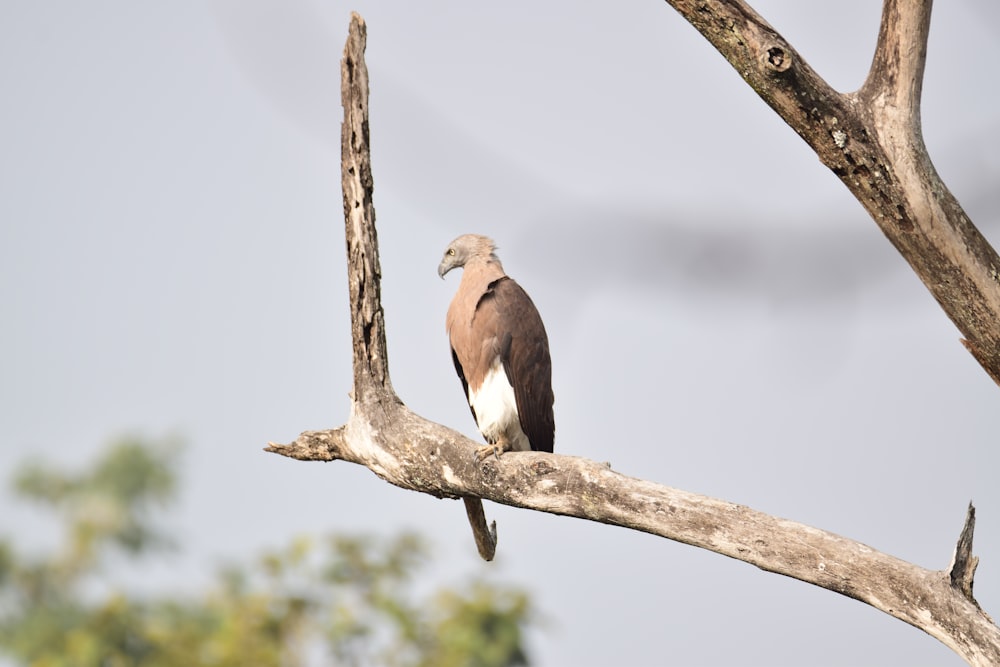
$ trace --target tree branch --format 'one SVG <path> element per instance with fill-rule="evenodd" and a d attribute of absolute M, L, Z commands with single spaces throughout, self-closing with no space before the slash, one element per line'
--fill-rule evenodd
<path fill-rule="evenodd" d="M 972 598 L 972 581 L 976 560 L 971 552 L 973 516 L 972 508 L 948 571 L 929 571 L 838 535 L 752 510 L 747 507 L 626 476 L 603 464 L 576 457 L 537 452 L 510 452 L 501 459 L 476 460 L 476 443 L 449 428 L 422 418 L 408 409 L 396 395 L 389 380 L 383 311 L 380 300 L 380 270 L 372 200 L 373 184 L 368 150 L 367 73 L 364 63 L 365 25 L 354 13 L 342 67 L 345 118 L 342 137 L 344 205 L 354 357 L 354 387 L 349 422 L 337 429 L 305 432 L 289 445 L 269 443 L 267 451 L 306 461 L 346 461 L 365 466 L 390 484 L 442 498 L 486 499 L 512 506 L 575 517 L 645 532 L 702 548 L 863 601 L 936 637 L 974 665 L 1000 665 L 1000 631 Z M 760 40 L 771 29 L 745 14 L 746 24 L 722 23 L 721 33 L 748 35 L 767 47 L 762 53 L 762 70 L 810 72 L 781 38 Z M 476 541 L 481 550 L 495 548 L 495 533 L 486 542 Z M 740 3 L 702 3 L 740 9 Z"/>
<path fill-rule="evenodd" d="M 366 400 L 370 391 L 392 391 L 388 370 L 387 348 L 384 333 L 384 317 L 380 300 L 380 285 L 381 269 L 377 253 L 367 252 L 361 241 L 369 237 L 377 244 L 373 198 L 374 185 L 370 158 L 369 97 L 368 71 L 364 58 L 367 34 L 365 21 L 356 13 L 352 13 L 349 35 L 341 64 L 341 91 L 344 114 L 341 136 L 342 166 L 342 187 L 349 271 L 349 292 L 351 304 L 355 400 Z"/>
<path fill-rule="evenodd" d="M 380 299 L 380 271 L 373 199 L 374 185 L 371 166 L 370 147 L 368 70 L 364 59 L 366 44 L 366 26 L 359 14 L 352 13 L 350 29 L 341 64 L 341 91 L 344 114 L 341 136 L 342 160 L 342 185 L 349 273 L 349 288 L 352 323 L 354 386 L 354 407 L 363 406 L 362 412 L 379 414 L 385 420 L 390 409 L 401 404 L 391 385 L 384 328 L 384 316 Z M 487 525 L 481 499 L 468 497 L 464 503 L 478 550 L 483 560 L 492 561 L 496 548 L 496 525 Z M 377 447 L 366 460 L 359 462 L 378 472 L 379 452 Z"/>
<path fill-rule="evenodd" d="M 974 665 L 1000 665 L 1000 632 L 971 596 L 971 571 L 954 564 L 948 572 L 927 570 L 838 535 L 756 511 L 751 508 L 625 476 L 600 463 L 577 457 L 533 452 L 511 452 L 498 461 L 489 459 L 478 465 L 472 453 L 479 444 L 445 427 L 422 418 L 395 401 L 389 411 L 375 416 L 375 423 L 353 424 L 363 418 L 356 411 L 346 429 L 304 432 L 290 445 L 269 444 L 267 451 L 303 460 L 348 461 L 364 465 L 391 484 L 443 498 L 475 496 L 503 504 L 638 530 L 702 548 L 860 600 L 939 639 Z M 959 572 L 967 573 L 969 586 L 954 581 Z M 971 555 L 971 532 L 966 547 L 959 547 L 959 553 Z"/>
<path fill-rule="evenodd" d="M 708 40 L 777 114 L 814 149 L 821 161 L 839 177 L 899 251 L 964 336 L 963 343 L 993 380 L 1000 385 L 1000 257 L 967 216 L 936 172 L 924 146 L 920 122 L 920 99 L 931 8 L 931 0 L 885 0 L 877 49 L 868 78 L 857 93 L 841 94 L 831 88 L 765 20 L 742 0 L 666 0 Z"/>
<path fill-rule="evenodd" d="M 867 79 L 859 95 L 874 107 L 881 122 L 886 125 L 891 124 L 899 130 L 904 131 L 908 141 L 921 140 L 920 106 L 922 86 L 929 33 L 932 1 L 928 0 L 885 0 L 876 49 Z"/>
<path fill-rule="evenodd" d="M 967 512 L 966 519 L 954 552 L 951 564 L 948 571 L 952 586 L 958 590 L 969 600 L 978 606 L 973 596 L 974 575 L 980 559 L 972 554 L 973 535 L 975 526 L 975 507 L 970 503 Z"/>

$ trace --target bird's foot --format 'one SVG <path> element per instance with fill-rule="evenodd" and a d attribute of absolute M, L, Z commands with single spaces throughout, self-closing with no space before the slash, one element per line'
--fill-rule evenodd
<path fill-rule="evenodd" d="M 481 463 L 492 455 L 499 460 L 501 454 L 509 450 L 501 443 L 496 443 L 478 447 L 476 450 L 476 455 L 477 461 Z"/>

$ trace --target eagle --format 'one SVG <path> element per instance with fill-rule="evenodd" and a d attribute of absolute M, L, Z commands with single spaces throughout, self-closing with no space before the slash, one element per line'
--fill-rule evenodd
<path fill-rule="evenodd" d="M 448 245 L 438 268 L 441 279 L 452 269 L 463 268 L 461 280 L 447 312 L 446 325 L 453 362 L 478 428 L 488 445 L 476 449 L 480 462 L 491 455 L 498 457 L 506 451 L 553 451 L 555 430 L 553 409 L 554 399 L 551 382 L 551 361 L 546 330 L 534 303 L 521 286 L 506 274 L 496 252 L 496 244 L 486 236 L 469 234 L 458 237 Z"/>

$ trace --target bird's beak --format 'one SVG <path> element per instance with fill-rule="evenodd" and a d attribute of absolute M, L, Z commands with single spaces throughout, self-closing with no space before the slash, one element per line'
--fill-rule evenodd
<path fill-rule="evenodd" d="M 447 272 L 454 268 L 447 260 L 442 260 L 438 268 L 438 274 L 440 278 L 444 279 Z"/>

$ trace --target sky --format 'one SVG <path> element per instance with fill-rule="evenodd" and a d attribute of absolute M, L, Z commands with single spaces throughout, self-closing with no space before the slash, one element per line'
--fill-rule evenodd
<path fill-rule="evenodd" d="M 553 357 L 558 451 L 606 462 L 624 474 L 723 499 L 841 534 L 927 568 L 947 568 L 970 499 L 978 507 L 976 598 L 993 616 L 1000 610 L 1000 486 L 996 482 L 1000 390 L 959 343 L 960 334 L 852 196 L 695 30 L 662 1 L 508 3 L 222 0 L 161 3 L 51 1 L 0 3 L 0 426 L 0 473 L 6 478 L 25 456 L 82 466 L 118 434 L 183 438 L 182 498 L 169 523 L 183 546 L 166 564 L 151 565 L 137 577 L 144 585 L 193 590 L 220 566 L 305 534 L 417 530 L 434 544 L 426 585 L 459 583 L 480 574 L 530 591 L 544 618 L 528 639 L 538 666 L 963 664 L 936 639 L 857 602 L 705 551 L 615 527 L 486 504 L 501 536 L 495 563 L 479 561 L 461 504 L 396 489 L 357 465 L 296 462 L 261 451 L 269 441 L 290 442 L 303 430 L 337 427 L 348 417 L 351 355 L 339 170 L 339 63 L 352 9 L 367 20 L 374 178 L 391 377 L 402 400 L 428 418 L 477 436 L 449 357 L 443 318 L 459 277 L 440 281 L 435 270 L 448 241 L 465 232 L 495 237 L 506 269 L 531 295 L 546 322 Z M 938 172 L 988 239 L 1000 241 L 1000 113 L 994 79 L 1000 56 L 994 0 L 958 0 L 934 6 L 922 111 L 926 142 Z M 751 2 L 837 90 L 855 90 L 864 79 L 877 35 L 879 2 Z M 0 530 L 36 547 L 51 539 L 50 527 L 3 495 Z"/>

